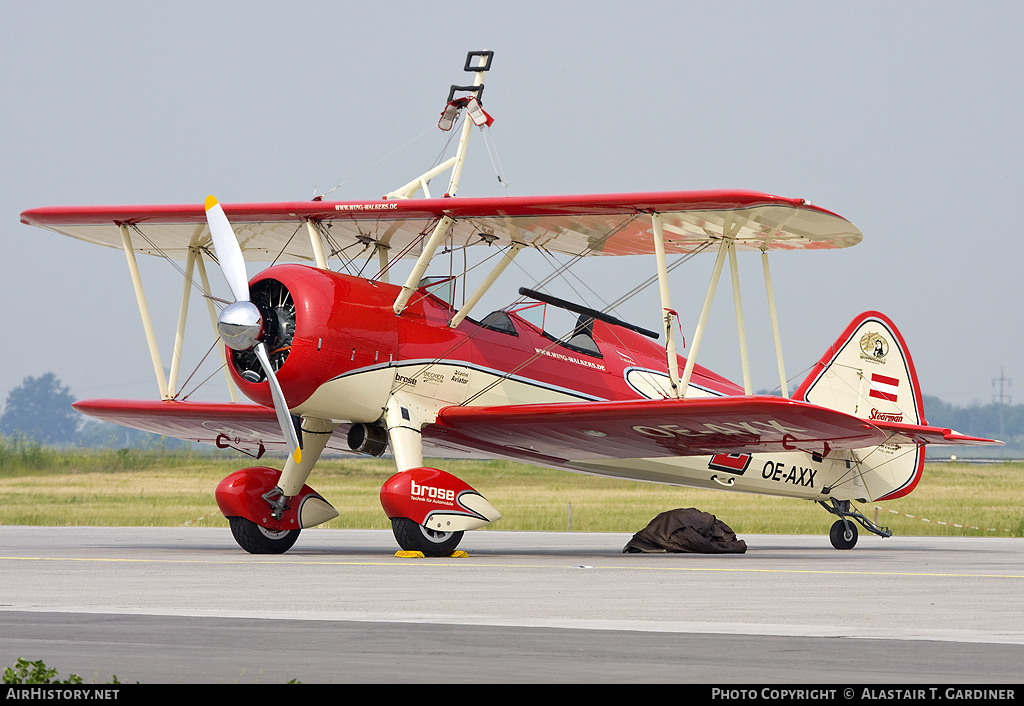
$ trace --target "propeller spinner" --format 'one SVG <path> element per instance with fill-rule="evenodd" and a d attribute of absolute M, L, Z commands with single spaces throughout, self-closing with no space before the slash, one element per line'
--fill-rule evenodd
<path fill-rule="evenodd" d="M 283 392 L 277 380 L 263 341 L 263 321 L 259 309 L 250 300 L 248 282 L 242 252 L 232 228 L 221 206 L 212 194 L 205 200 L 205 209 L 215 251 L 225 278 L 235 300 L 222 311 L 218 319 L 218 331 L 228 347 L 238 351 L 251 350 L 255 353 L 267 377 L 270 386 L 275 411 L 291 456 L 296 463 L 301 462 L 301 448 Z"/>

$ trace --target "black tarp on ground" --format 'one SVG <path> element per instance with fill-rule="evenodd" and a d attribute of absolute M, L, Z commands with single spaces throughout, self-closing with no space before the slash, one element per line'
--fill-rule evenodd
<path fill-rule="evenodd" d="M 743 553 L 747 550 L 745 542 L 737 537 L 730 527 L 712 515 L 694 508 L 686 508 L 667 511 L 660 514 L 651 521 L 646 528 L 635 534 L 623 549 L 623 553 L 658 552 L 701 553 Z"/>

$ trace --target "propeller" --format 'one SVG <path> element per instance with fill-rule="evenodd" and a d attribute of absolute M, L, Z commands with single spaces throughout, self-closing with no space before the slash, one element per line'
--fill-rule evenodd
<path fill-rule="evenodd" d="M 275 411 L 283 434 L 288 444 L 291 457 L 297 463 L 301 461 L 301 450 L 298 437 L 282 390 L 279 384 L 262 340 L 263 322 L 259 309 L 250 301 L 248 281 L 243 256 L 235 234 L 219 202 L 211 194 L 205 201 L 206 216 L 218 260 L 234 299 L 221 313 L 218 319 L 218 331 L 228 347 L 238 351 L 252 350 L 260 361 L 269 383 Z"/>

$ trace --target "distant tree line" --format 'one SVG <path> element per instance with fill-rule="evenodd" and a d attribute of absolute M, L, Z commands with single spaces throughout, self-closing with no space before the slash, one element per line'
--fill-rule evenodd
<path fill-rule="evenodd" d="M 0 418 L 0 435 L 10 438 L 21 439 L 52 446 L 75 446 L 110 449 L 131 448 L 146 449 L 151 448 L 172 450 L 194 447 L 190 442 L 173 439 L 100 421 L 88 419 L 72 408 L 72 403 L 76 401 L 68 386 L 63 385 L 53 372 L 37 377 L 28 377 L 9 393 Z"/>
<path fill-rule="evenodd" d="M 923 400 L 925 417 L 929 425 L 950 428 L 964 435 L 996 439 L 1004 441 L 1008 447 L 1024 448 L 1024 404 L 1010 405 L 997 403 L 960 407 L 949 404 L 934 396 L 924 395 Z"/>
<path fill-rule="evenodd" d="M 13 389 L 8 395 L 0 420 L 0 432 L 6 436 L 19 436 L 34 441 L 58 445 L 76 443 L 83 418 L 71 406 L 75 399 L 71 394 L 68 386 L 62 385 L 52 371 L 38 378 L 28 376 L 20 386 Z"/>
<path fill-rule="evenodd" d="M 193 447 L 190 443 L 94 420 L 88 420 L 71 407 L 75 399 L 68 386 L 63 385 L 53 372 L 37 377 L 28 377 L 8 394 L 0 419 L 0 435 L 56 446 L 81 446 L 95 448 L 155 448 L 176 449 Z M 1024 448 L 1024 405 L 991 404 L 960 407 L 949 404 L 936 397 L 924 396 L 925 417 L 930 425 L 950 428 L 966 435 L 1004 440 L 1008 447 Z"/>

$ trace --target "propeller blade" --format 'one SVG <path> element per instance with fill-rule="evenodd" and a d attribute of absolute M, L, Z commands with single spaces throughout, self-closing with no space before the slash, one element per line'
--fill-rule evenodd
<path fill-rule="evenodd" d="M 223 274 L 236 301 L 249 301 L 248 279 L 243 256 L 235 234 L 221 206 L 215 197 L 211 195 L 205 200 L 205 208 L 207 220 L 213 241 L 214 249 L 220 264 Z"/>
<path fill-rule="evenodd" d="M 296 463 L 301 462 L 301 448 L 284 395 L 267 354 L 265 344 L 257 339 L 260 333 L 259 312 L 250 302 L 248 280 L 243 256 L 235 234 L 221 206 L 213 195 L 209 195 L 204 205 L 215 251 L 225 278 L 236 302 L 225 309 L 218 323 L 218 328 L 228 345 L 237 350 L 245 350 L 251 345 L 268 379 L 276 415 L 289 448 L 290 455 Z M 239 301 L 249 303 L 245 306 L 238 305 Z"/>
<path fill-rule="evenodd" d="M 291 457 L 298 464 L 301 460 L 301 450 L 296 432 L 281 388 L 278 382 L 267 353 L 264 343 L 260 342 L 253 348 L 267 376 L 273 399 L 275 411 L 284 436 L 288 444 Z"/>

